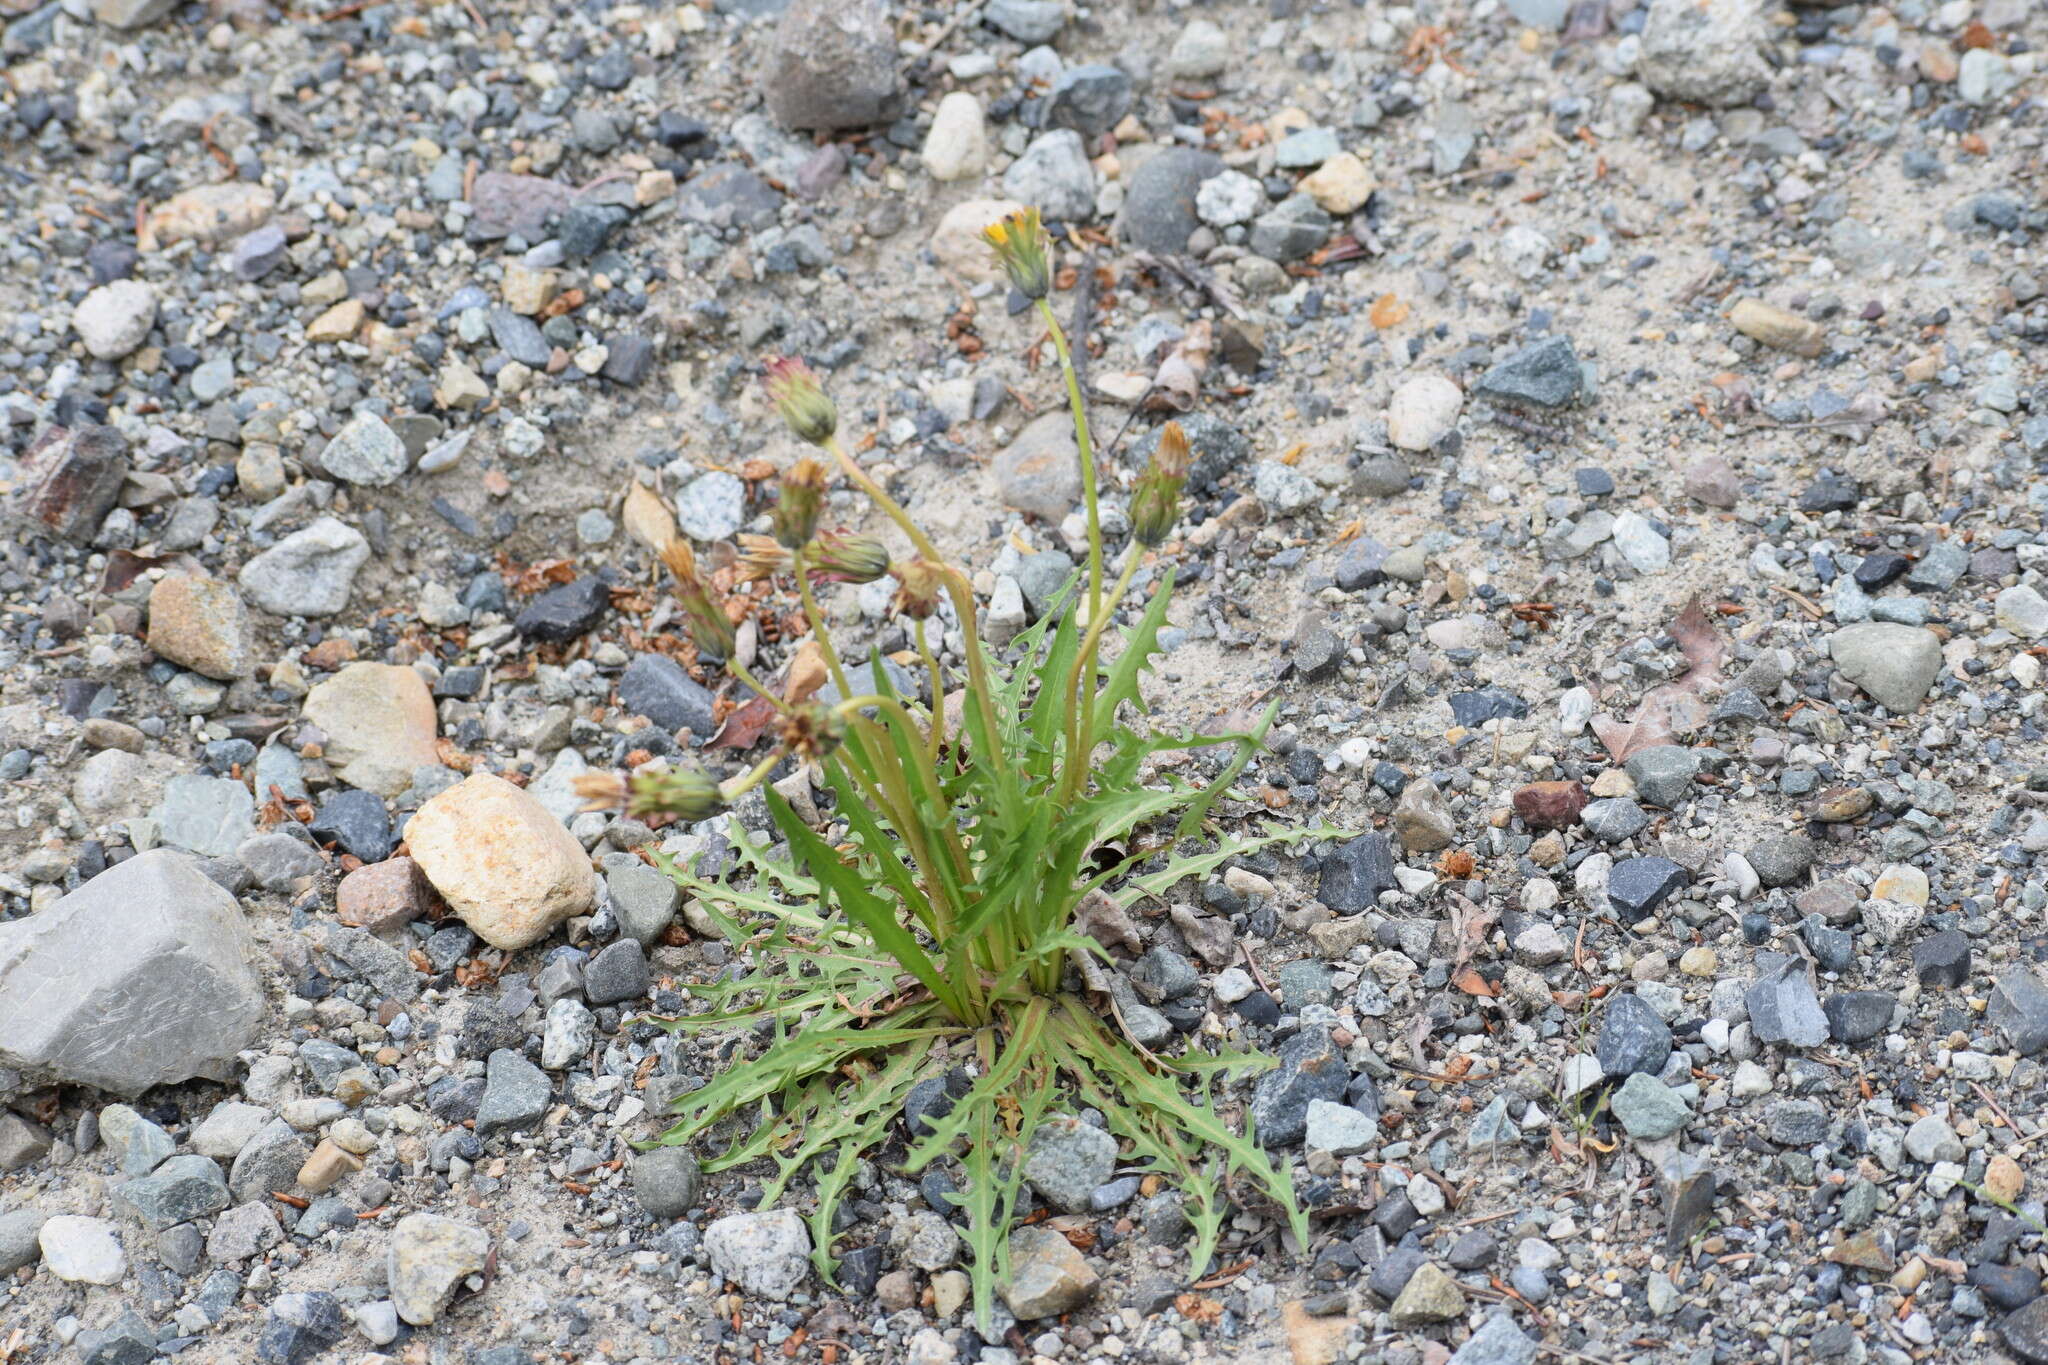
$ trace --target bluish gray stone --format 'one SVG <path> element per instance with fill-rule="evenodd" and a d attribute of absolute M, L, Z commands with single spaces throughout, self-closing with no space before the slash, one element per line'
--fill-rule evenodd
<path fill-rule="evenodd" d="M 1523 347 L 1486 370 L 1477 383 L 1476 390 L 1487 397 L 1548 407 L 1562 407 L 1574 401 L 1580 394 L 1585 379 L 1570 338 L 1557 333 Z"/>
<path fill-rule="evenodd" d="M 1108 1181 L 1113 1172 L 1117 1154 L 1117 1143 L 1109 1133 L 1073 1116 L 1055 1115 L 1042 1120 L 1031 1136 L 1023 1174 L 1040 1196 L 1062 1212 L 1087 1212 L 1094 1189 Z"/>
<path fill-rule="evenodd" d="M 475 1132 L 479 1139 L 498 1132 L 528 1128 L 539 1122 L 552 1100 L 552 1086 L 547 1076 L 518 1052 L 502 1048 L 488 1057 L 485 1090 L 475 1118 Z"/>
<path fill-rule="evenodd" d="M 1672 1051 L 1672 1031 L 1652 1007 L 1631 991 L 1612 997 L 1605 1007 L 1596 1044 L 1596 1056 L 1605 1075 L 1613 1079 L 1639 1073 L 1655 1076 L 1661 1072 Z"/>
<path fill-rule="evenodd" d="M 1829 1037 L 1829 1024 L 1801 961 L 1795 960 L 1779 963 L 1766 971 L 1744 996 L 1753 1031 L 1759 1042 L 1784 1043 L 1797 1047 L 1816 1047 Z"/>

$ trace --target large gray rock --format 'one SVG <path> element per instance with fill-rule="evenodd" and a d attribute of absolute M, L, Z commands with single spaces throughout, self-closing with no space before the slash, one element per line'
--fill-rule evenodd
<path fill-rule="evenodd" d="M 157 1085 L 199 1077 L 222 1080 L 232 1077 L 237 1053 L 255 1042 L 263 1016 L 262 988 L 250 964 L 253 942 L 236 901 L 183 854 L 158 849 L 114 866 L 41 913 L 0 925 L 0 1063 L 34 1079 L 88 1085 L 131 1098 Z"/>
<path fill-rule="evenodd" d="M 333 517 L 323 517 L 288 536 L 244 565 L 237 580 L 248 599 L 263 610 L 277 616 L 327 617 L 335 614 L 347 606 L 355 574 L 371 553 L 363 534 Z"/>
<path fill-rule="evenodd" d="M 1652 0 L 1642 32 L 1637 74 L 1644 85 L 1659 95 L 1671 99 L 1722 107 L 1749 103 L 1768 85 L 1770 70 L 1761 53 L 1769 32 L 1759 0 L 1716 0 L 1710 5 L 1691 0 Z"/>
<path fill-rule="evenodd" d="M 749 1296 L 786 1301 L 808 1273 L 811 1246 L 808 1232 L 799 1214 L 787 1209 L 732 1214 L 710 1224 L 703 1237 L 714 1275 L 737 1284 Z"/>
<path fill-rule="evenodd" d="M 795 0 L 783 14 L 771 45 L 762 84 L 771 112 L 785 128 L 819 130 L 867 127 L 894 119 L 903 106 L 895 40 L 885 8 L 876 0 Z"/>
<path fill-rule="evenodd" d="M 1919 627 L 1893 623 L 1871 622 L 1848 625 L 1829 638 L 1829 652 L 1842 675 L 1894 714 L 1905 715 L 1917 710 L 1938 677 L 1942 663 L 1941 641 L 1932 631 Z"/>

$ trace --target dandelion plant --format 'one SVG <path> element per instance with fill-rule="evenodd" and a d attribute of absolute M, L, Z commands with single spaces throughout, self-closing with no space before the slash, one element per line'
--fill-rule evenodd
<path fill-rule="evenodd" d="M 1023 1152 L 1040 1120 L 1063 1106 L 1094 1106 L 1119 1142 L 1123 1164 L 1154 1172 L 1182 1195 L 1193 1233 L 1191 1270 L 1201 1271 L 1218 1246 L 1229 1182 L 1239 1176 L 1284 1210 L 1302 1244 L 1307 1230 L 1286 1171 L 1218 1106 L 1217 1083 L 1271 1066 L 1269 1057 L 1187 1045 L 1167 1056 L 1134 1041 L 1110 998 L 1089 993 L 1109 955 L 1075 920 L 1092 896 L 1127 907 L 1243 852 L 1332 833 L 1278 825 L 1223 837 L 1204 822 L 1261 743 L 1273 709 L 1243 734 L 1179 735 L 1149 726 L 1139 681 L 1157 652 L 1174 576 L 1166 571 L 1142 605 L 1131 600 L 1140 567 L 1156 560 L 1177 519 L 1189 448 L 1171 423 L 1129 496 L 1131 535 L 1116 566 L 1105 555 L 1090 427 L 1067 339 L 1050 306 L 1050 243 L 1034 209 L 990 225 L 984 234 L 1014 287 L 1035 303 L 1064 375 L 1077 440 L 1088 543 L 1087 564 L 1053 606 L 1000 656 L 982 640 L 971 581 L 846 449 L 832 401 L 800 360 L 770 360 L 765 387 L 788 428 L 826 458 L 800 458 L 782 478 L 768 536 L 741 536 L 741 577 L 791 581 L 838 701 L 830 704 L 764 687 L 735 656 L 733 622 L 679 541 L 663 552 L 696 645 L 777 710 L 776 745 L 758 767 L 721 785 L 700 769 L 653 766 L 628 776 L 585 780 L 594 802 L 705 821 L 762 783 L 786 756 L 807 765 L 834 801 L 816 829 L 771 787 L 763 791 L 781 849 L 729 822 L 737 866 L 715 879 L 663 859 L 663 866 L 729 939 L 742 970 L 687 991 L 702 1010 L 655 1022 L 678 1032 L 757 1027 L 763 1048 L 675 1103 L 676 1123 L 659 1141 L 714 1146 L 706 1170 L 765 1163 L 764 1207 L 783 1197 L 798 1172 L 811 1174 L 814 1262 L 829 1282 L 836 1262 L 834 1212 L 865 1158 L 888 1155 L 911 1177 L 946 1162 L 970 1255 L 976 1316 L 985 1331 L 1007 1270 L 1007 1235 L 1022 1209 Z M 817 584 L 873 582 L 894 578 L 893 611 L 909 620 L 928 698 L 898 693 L 877 665 L 872 691 L 856 693 L 817 606 Z M 913 552 L 894 560 L 877 539 L 819 526 L 835 470 L 903 531 Z M 901 1120 L 906 1097 L 921 1080 L 966 1074 L 948 1111 L 927 1111 L 913 1132 Z M 1149 761 L 1168 751 L 1221 747 L 1227 761 L 1200 787 Z M 958 625 L 964 674 L 943 667 L 927 629 L 946 601 Z"/>

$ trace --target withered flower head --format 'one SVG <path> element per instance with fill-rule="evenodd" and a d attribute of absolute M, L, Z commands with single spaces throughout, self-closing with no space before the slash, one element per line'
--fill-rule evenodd
<path fill-rule="evenodd" d="M 782 719 L 779 734 L 780 742 L 787 751 L 801 762 L 818 762 L 831 753 L 843 739 L 844 725 L 839 716 L 830 708 L 818 703 L 812 702 L 793 707 Z"/>
<path fill-rule="evenodd" d="M 1149 549 L 1163 542 L 1178 518 L 1180 495 L 1186 479 L 1190 462 L 1188 443 L 1179 423 L 1169 422 L 1163 428 L 1150 461 L 1138 480 L 1131 497 L 1130 514 L 1134 538 Z"/>
<path fill-rule="evenodd" d="M 700 653 L 710 658 L 728 660 L 733 657 L 736 641 L 735 630 L 722 605 L 714 601 L 697 568 L 694 555 L 686 541 L 679 538 L 665 545 L 660 555 L 677 582 L 677 599 L 684 612 L 690 634 Z"/>
<path fill-rule="evenodd" d="M 800 549 L 813 538 L 825 500 L 830 475 L 823 464 L 807 456 L 795 462 L 782 476 L 777 502 L 771 514 L 774 537 L 781 545 L 791 550 Z"/>
<path fill-rule="evenodd" d="M 789 357 L 770 357 L 765 365 L 764 385 L 779 413 L 793 434 L 810 444 L 823 446 L 836 432 L 836 407 L 823 390 L 815 373 L 800 359 Z"/>
<path fill-rule="evenodd" d="M 816 581 L 864 584 L 878 580 L 890 571 L 889 553 L 878 538 L 841 530 L 827 530 L 818 533 L 805 554 L 806 569 Z"/>
<path fill-rule="evenodd" d="M 982 234 L 1006 272 L 1013 287 L 1030 300 L 1044 299 L 1050 288 L 1049 241 L 1036 206 L 1009 214 L 984 228 Z"/>
<path fill-rule="evenodd" d="M 944 582 L 943 567 L 920 557 L 893 563 L 888 570 L 898 581 L 898 588 L 892 601 L 892 608 L 895 612 L 917 619 L 928 619 L 937 609 Z"/>
<path fill-rule="evenodd" d="M 690 822 L 707 819 L 727 806 L 715 779 L 699 767 L 648 770 L 629 776 L 610 773 L 589 773 L 573 778 L 573 789 L 585 799 L 584 810 L 605 810 L 624 806 L 626 814 L 637 819 L 656 814 L 669 814 Z"/>
<path fill-rule="evenodd" d="M 739 581 L 747 583 L 768 579 L 792 569 L 792 554 L 772 537 L 742 532 L 737 538 L 740 551 L 738 561 Z"/>

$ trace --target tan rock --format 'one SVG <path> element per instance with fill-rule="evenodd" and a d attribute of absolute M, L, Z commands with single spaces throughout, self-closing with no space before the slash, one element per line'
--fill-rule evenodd
<path fill-rule="evenodd" d="M 475 371 L 458 361 L 449 360 L 442 366 L 434 392 L 435 402 L 441 407 L 451 409 L 467 409 L 481 406 L 491 400 L 491 389 Z"/>
<path fill-rule="evenodd" d="M 1911 865 L 1895 864 L 1885 868 L 1874 882 L 1870 893 L 1873 898 L 1893 901 L 1924 908 L 1929 902 L 1930 883 L 1926 873 Z"/>
<path fill-rule="evenodd" d="M 148 646 L 160 657 L 195 672 L 224 681 L 249 676 L 257 665 L 250 612 L 233 582 L 189 574 L 170 574 L 159 580 L 149 598 Z"/>
<path fill-rule="evenodd" d="M 1290 1301 L 1283 1306 L 1282 1315 L 1292 1365 L 1333 1365 L 1341 1356 L 1354 1320 L 1347 1314 L 1317 1316 L 1309 1314 L 1301 1301 Z"/>
<path fill-rule="evenodd" d="M 558 278 L 553 270 L 535 269 L 516 263 L 506 265 L 502 286 L 502 296 L 507 307 L 516 313 L 531 316 L 539 313 L 557 296 Z"/>
<path fill-rule="evenodd" d="M 361 1158 L 343 1149 L 330 1138 L 323 1138 L 302 1166 L 297 1178 L 300 1185 L 310 1192 L 322 1193 L 349 1175 L 361 1170 L 365 1164 Z"/>
<path fill-rule="evenodd" d="M 237 485 L 240 492 L 259 501 L 266 501 L 282 492 L 286 483 L 285 471 L 280 450 L 277 446 L 268 443 L 252 442 L 244 445 L 236 463 Z"/>
<path fill-rule="evenodd" d="M 389 798 L 407 789 L 417 767 L 439 765 L 434 702 L 423 680 L 412 668 L 358 661 L 310 690 L 302 716 L 326 735 L 325 757 L 345 782 Z"/>
<path fill-rule="evenodd" d="M 1824 346 L 1824 329 L 1816 322 L 1759 300 L 1745 298 L 1737 302 L 1729 315 L 1730 323 L 1740 332 L 1766 346 L 1808 357 L 1817 356 Z"/>
<path fill-rule="evenodd" d="M 182 192 L 151 211 L 145 220 L 141 246 L 146 250 L 186 239 L 210 245 L 239 236 L 265 223 L 275 210 L 275 197 L 269 189 L 246 181 L 202 186 Z"/>
<path fill-rule="evenodd" d="M 495 775 L 480 772 L 426 802 L 404 828 L 411 856 L 438 892 L 470 928 L 492 946 L 510 950 L 525 947 L 545 937 L 557 924 L 591 907 L 596 883 L 586 852 L 564 825 L 532 796 Z"/>
<path fill-rule="evenodd" d="M 1362 160 L 1351 152 L 1340 152 L 1299 183 L 1298 188 L 1307 193 L 1327 212 L 1341 216 L 1354 212 L 1365 204 L 1376 187 L 1376 181 Z"/>
<path fill-rule="evenodd" d="M 324 311 L 306 327 L 307 341 L 317 343 L 331 343 L 352 339 L 363 324 L 366 308 L 360 299 L 345 299 Z"/>
<path fill-rule="evenodd" d="M 635 204 L 640 207 L 647 207 L 672 197 L 676 191 L 676 181 L 673 173 L 666 170 L 650 170 L 639 173 L 635 183 Z"/>
<path fill-rule="evenodd" d="M 941 220 L 931 239 L 931 248 L 935 257 L 944 268 L 968 283 L 993 282 L 1002 277 L 1002 271 L 989 247 L 980 234 L 984 227 L 1025 206 L 1012 200 L 971 199 L 954 206 Z"/>

